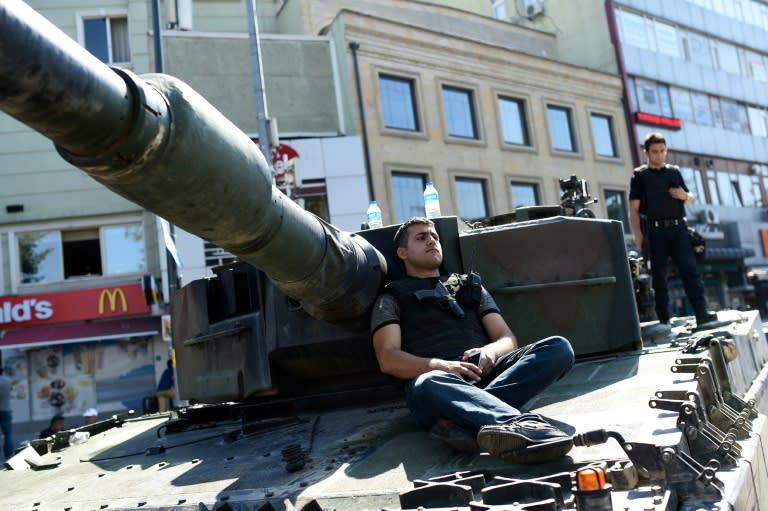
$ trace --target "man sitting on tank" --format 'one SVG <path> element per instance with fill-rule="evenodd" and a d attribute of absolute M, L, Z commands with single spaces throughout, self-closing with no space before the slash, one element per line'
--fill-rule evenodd
<path fill-rule="evenodd" d="M 381 371 L 406 381 L 406 403 L 417 421 L 434 436 L 460 451 L 478 452 L 480 448 L 504 460 L 515 462 L 539 462 L 562 457 L 572 446 L 568 436 L 539 414 L 521 412 L 521 407 L 530 399 L 566 374 L 574 364 L 574 354 L 570 343 L 563 337 L 553 336 L 520 348 L 493 299 L 481 284 L 479 275 L 439 275 L 443 259 L 441 243 L 433 222 L 427 218 L 415 217 L 405 222 L 398 230 L 394 239 L 398 257 L 403 261 L 407 277 L 390 283 L 374 305 L 371 327 L 375 352 Z"/>

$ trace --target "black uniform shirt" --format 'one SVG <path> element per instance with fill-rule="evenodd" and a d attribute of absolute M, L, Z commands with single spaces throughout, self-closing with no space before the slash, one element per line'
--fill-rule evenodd
<path fill-rule="evenodd" d="M 639 213 L 645 215 L 651 220 L 684 218 L 685 214 L 684 202 L 674 198 L 669 193 L 669 188 L 680 187 L 685 191 L 689 191 L 685 184 L 677 166 L 665 164 L 661 169 L 651 169 L 644 165 L 636 169 L 631 179 L 629 200 L 641 200 Z"/>

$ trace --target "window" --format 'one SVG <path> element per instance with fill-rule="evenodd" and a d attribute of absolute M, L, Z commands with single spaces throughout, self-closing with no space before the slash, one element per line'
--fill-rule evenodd
<path fill-rule="evenodd" d="M 384 126 L 388 128 L 412 131 L 419 131 L 418 118 L 417 120 L 413 80 L 384 75 L 379 77 L 382 110 L 384 122 Z"/>
<path fill-rule="evenodd" d="M 145 261 L 144 232 L 141 224 L 127 224 L 74 230 L 20 233 L 17 237 L 21 283 L 50 283 L 76 277 L 111 275 L 145 272 Z"/>
<path fill-rule="evenodd" d="M 632 111 L 638 111 L 639 109 L 638 99 L 635 80 L 633 77 L 629 77 L 627 85 L 629 98 L 631 103 L 630 107 Z"/>
<path fill-rule="evenodd" d="M 690 191 L 690 192 L 694 194 L 696 202 L 702 204 L 706 203 L 706 197 L 704 193 L 704 188 L 700 170 L 686 167 L 680 167 L 680 171 L 684 182 Z"/>
<path fill-rule="evenodd" d="M 693 33 L 687 33 L 685 38 L 687 53 L 687 59 L 692 62 L 710 67 L 713 67 L 712 56 L 709 39 Z"/>
<path fill-rule="evenodd" d="M 721 99 L 721 103 L 723 122 L 724 129 L 749 133 L 749 120 L 746 108 L 746 105 L 725 99 Z"/>
<path fill-rule="evenodd" d="M 49 283 L 63 280 L 61 244 L 61 237 L 58 231 L 50 232 L 22 233 L 17 237 L 20 270 L 22 283 Z"/>
<path fill-rule="evenodd" d="M 765 82 L 768 81 L 768 71 L 766 68 L 766 59 L 759 54 L 748 50 L 744 52 L 744 59 L 752 78 L 757 81 L 761 81 Z"/>
<path fill-rule="evenodd" d="M 719 98 L 710 95 L 709 101 L 710 100 L 711 113 L 712 113 L 713 126 L 721 128 L 723 127 L 723 121 L 721 107 Z"/>
<path fill-rule="evenodd" d="M 646 20 L 641 16 L 624 11 L 617 11 L 621 29 L 621 38 L 622 42 L 628 45 L 646 49 L 651 49 L 651 44 L 648 39 L 646 29 Z"/>
<path fill-rule="evenodd" d="M 62 231 L 61 234 L 64 268 L 64 279 L 73 277 L 98 275 L 102 275 L 102 263 L 100 255 L 100 249 L 99 232 L 97 228 L 67 231 Z"/>
<path fill-rule="evenodd" d="M 720 191 L 720 197 L 723 205 L 727 206 L 742 207 L 743 205 L 740 191 L 737 180 L 731 179 L 730 173 L 724 172 L 716 172 L 716 178 L 718 190 Z"/>
<path fill-rule="evenodd" d="M 657 84 L 657 88 L 659 97 L 659 104 L 662 115 L 669 117 L 673 116 L 672 104 L 671 103 L 669 86 L 665 84 Z"/>
<path fill-rule="evenodd" d="M 110 275 L 128 273 L 143 272 L 145 268 L 144 234 L 142 226 L 138 224 L 114 226 L 103 227 L 101 231 L 103 246 L 105 274 Z"/>
<path fill-rule="evenodd" d="M 713 171 L 707 171 L 707 180 L 708 190 L 710 198 L 710 203 L 713 205 L 721 205 L 720 195 L 718 189 L 716 178 L 716 173 Z"/>
<path fill-rule="evenodd" d="M 572 131 L 571 116 L 570 109 L 562 107 L 552 106 L 547 106 L 547 112 L 552 148 L 559 151 L 576 152 L 576 146 Z"/>
<path fill-rule="evenodd" d="M 713 124 L 712 116 L 710 108 L 710 104 L 708 96 L 704 94 L 692 92 L 691 95 L 694 117 L 697 124 L 705 126 L 712 126 Z"/>
<path fill-rule="evenodd" d="M 768 137 L 768 111 L 752 107 L 748 107 L 748 116 L 751 129 L 751 133 L 755 136 Z"/>
<path fill-rule="evenodd" d="M 530 144 L 527 127 L 527 123 L 525 111 L 525 101 L 518 99 L 503 97 L 498 98 L 499 113 L 501 121 L 502 134 L 504 143 L 528 146 Z"/>
<path fill-rule="evenodd" d="M 474 139 L 478 138 L 473 101 L 473 95 L 471 91 L 447 86 L 443 86 L 442 90 L 443 94 L 444 108 L 448 135 L 456 137 Z"/>
<path fill-rule="evenodd" d="M 505 4 L 506 0 L 491 0 L 493 13 L 494 18 L 501 20 L 507 20 L 506 8 Z"/>
<path fill-rule="evenodd" d="M 533 183 L 519 182 L 512 181 L 511 184 L 511 192 L 513 209 L 524 206 L 534 206 L 539 204 L 539 200 L 538 185 Z"/>
<path fill-rule="evenodd" d="M 628 219 L 627 210 L 626 199 L 623 191 L 609 190 L 605 190 L 604 194 L 608 219 L 615 220 L 622 222 L 623 228 L 625 233 L 631 233 Z"/>
<path fill-rule="evenodd" d="M 616 157 L 617 155 L 615 148 L 611 117 L 597 114 L 591 114 L 591 124 L 596 154 L 600 156 L 611 157 Z"/>
<path fill-rule="evenodd" d="M 484 218 L 488 216 L 487 202 L 485 188 L 485 180 L 481 179 L 463 178 L 456 178 L 455 182 L 458 211 L 460 217 L 467 220 L 474 220 Z"/>
<path fill-rule="evenodd" d="M 691 101 L 691 96 L 689 91 L 685 89 L 681 89 L 676 87 L 672 87 L 670 93 L 675 117 L 685 121 L 694 122 L 694 118 L 693 107 Z"/>
<path fill-rule="evenodd" d="M 755 195 L 755 189 L 751 177 L 743 174 L 732 174 L 732 179 L 738 183 L 738 188 L 742 201 L 743 207 L 759 207 L 761 202 L 761 197 L 759 191 Z"/>
<path fill-rule="evenodd" d="M 679 57 L 680 55 L 677 33 L 675 27 L 658 21 L 653 21 L 654 32 L 657 48 L 659 52 L 673 57 Z"/>
<path fill-rule="evenodd" d="M 727 72 L 735 74 L 740 74 L 740 70 L 738 54 L 735 46 L 721 42 L 716 43 L 716 51 L 718 66 L 721 69 Z"/>
<path fill-rule="evenodd" d="M 392 174 L 392 188 L 395 210 L 395 220 L 398 224 L 414 216 L 424 216 L 425 214 L 423 199 L 423 193 L 426 182 L 425 178 L 422 174 L 402 173 L 396 172 Z"/>
<path fill-rule="evenodd" d="M 668 85 L 660 84 L 646 80 L 636 79 L 637 93 L 637 105 L 639 109 L 642 112 L 672 117 L 672 111 Z"/>
<path fill-rule="evenodd" d="M 84 47 L 91 53 L 103 62 L 108 63 L 127 63 L 131 61 L 131 57 L 129 45 L 128 21 L 126 16 L 119 16 L 105 17 L 98 17 L 82 18 Z"/>

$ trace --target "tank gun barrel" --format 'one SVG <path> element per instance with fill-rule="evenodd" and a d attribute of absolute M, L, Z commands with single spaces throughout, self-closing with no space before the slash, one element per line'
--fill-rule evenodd
<path fill-rule="evenodd" d="M 274 186 L 268 163 L 252 140 L 186 84 L 168 75 L 151 74 L 140 77 L 121 69 L 108 67 L 20 0 L 1 0 L 0 5 L 0 109 L 52 140 L 61 156 L 115 192 L 180 227 L 227 250 L 265 272 L 285 294 L 301 302 L 313 317 L 336 324 L 354 322 L 373 303 L 387 265 L 383 256 L 362 237 L 340 231 L 299 207 Z"/>

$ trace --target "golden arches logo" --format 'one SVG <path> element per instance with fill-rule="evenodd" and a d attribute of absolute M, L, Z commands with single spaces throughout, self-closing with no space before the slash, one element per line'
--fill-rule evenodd
<path fill-rule="evenodd" d="M 109 309 L 112 313 L 116 312 L 119 297 L 122 307 L 122 312 L 127 312 L 128 310 L 127 300 L 124 291 L 120 288 L 116 288 L 112 290 L 106 289 L 102 290 L 99 297 L 98 313 L 103 316 L 104 312 L 105 306 L 105 301 L 107 301 L 109 305 Z"/>

